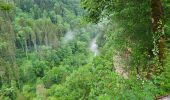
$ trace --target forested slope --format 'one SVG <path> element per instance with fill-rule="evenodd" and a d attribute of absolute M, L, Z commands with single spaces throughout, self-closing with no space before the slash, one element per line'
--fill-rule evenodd
<path fill-rule="evenodd" d="M 170 92 L 170 40 L 170 2 L 167 0 L 162 1 L 160 0 L 105 0 L 0 0 L 0 100 L 153 100 L 162 96 L 168 95 Z"/>

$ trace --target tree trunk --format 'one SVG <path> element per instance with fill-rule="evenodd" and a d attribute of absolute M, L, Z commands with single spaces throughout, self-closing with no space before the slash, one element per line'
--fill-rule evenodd
<path fill-rule="evenodd" d="M 28 60 L 28 51 L 27 40 L 26 39 L 24 40 L 25 44 L 25 53 Z"/>
<path fill-rule="evenodd" d="M 161 0 L 151 0 L 151 4 L 152 12 L 151 10 L 152 16 L 152 28 L 154 39 L 155 46 L 154 49 L 155 47 L 157 51 L 158 49 L 158 53 L 156 53 L 157 57 L 158 55 L 159 61 L 163 67 L 163 62 L 165 53 L 164 49 L 165 41 L 164 41 L 165 39 L 164 34 L 164 30 L 163 25 L 164 27 L 163 22 L 163 16 L 162 5 Z"/>
<path fill-rule="evenodd" d="M 49 46 L 48 43 L 48 34 L 49 33 L 45 32 L 45 45 L 48 46 Z"/>

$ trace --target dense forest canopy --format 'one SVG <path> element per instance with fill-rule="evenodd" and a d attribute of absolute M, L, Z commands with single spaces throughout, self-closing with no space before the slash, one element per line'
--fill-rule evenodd
<path fill-rule="evenodd" d="M 170 17 L 170 0 L 85 0 L 0 0 L 0 100 L 152 100 L 161 98 L 170 95 Z"/>

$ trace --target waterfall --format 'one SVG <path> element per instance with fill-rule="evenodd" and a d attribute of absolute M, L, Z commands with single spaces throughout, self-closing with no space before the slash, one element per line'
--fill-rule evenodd
<path fill-rule="evenodd" d="M 95 55 L 93 56 L 97 56 L 99 54 L 98 47 L 97 42 L 96 44 L 97 38 L 98 37 L 96 37 L 92 39 L 90 43 L 90 51 Z"/>

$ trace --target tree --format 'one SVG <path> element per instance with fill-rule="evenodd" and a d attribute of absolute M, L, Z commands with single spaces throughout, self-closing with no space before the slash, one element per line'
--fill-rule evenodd
<path fill-rule="evenodd" d="M 151 0 L 151 5 L 152 11 L 151 9 L 152 17 L 152 28 L 154 36 L 154 44 L 155 42 L 154 46 L 155 46 L 154 48 L 159 50 L 157 52 L 156 50 L 154 51 L 159 53 L 158 54 L 159 60 L 162 66 L 163 66 L 163 62 L 165 54 L 165 49 L 164 51 L 165 45 L 165 39 L 164 26 L 163 17 L 162 2 L 161 0 Z M 157 56 L 157 53 L 156 54 Z"/>
<path fill-rule="evenodd" d="M 158 0 L 145 0 L 147 1 L 139 0 L 125 0 L 127 1 L 119 0 L 99 0 L 101 1 L 95 0 L 92 1 L 88 0 L 81 0 L 82 2 L 82 6 L 87 12 L 87 14 L 88 20 L 96 23 L 100 21 L 104 18 L 106 18 L 109 20 L 114 20 L 114 22 L 117 22 L 119 26 L 123 28 L 122 30 L 123 36 L 124 38 L 125 36 L 125 41 L 130 44 L 128 41 L 132 42 L 137 45 L 138 44 L 139 44 L 144 47 L 139 51 L 146 52 L 147 49 L 149 53 L 149 55 L 153 55 L 154 52 L 155 56 L 152 56 L 152 58 L 157 57 L 155 58 L 159 58 L 159 61 L 163 67 L 163 61 L 165 53 L 164 48 L 165 42 L 164 27 L 162 5 L 162 1 Z M 153 52 L 149 52 L 152 50 L 153 48 Z M 128 37 L 130 38 L 128 40 L 127 36 Z M 134 47 L 135 45 L 131 46 Z"/>
<path fill-rule="evenodd" d="M 9 62 L 10 62 L 10 66 L 12 70 L 14 70 L 12 74 L 14 75 L 11 76 L 13 80 L 17 80 L 18 78 L 17 71 L 16 58 L 16 54 L 15 49 L 16 51 L 15 44 L 15 36 L 13 27 L 11 23 L 12 23 L 12 21 L 11 17 L 14 17 L 10 14 L 13 12 L 12 7 L 13 6 L 9 3 L 6 3 L 2 1 L 0 1 L 0 8 L 3 8 L 0 10 L 1 18 L 1 22 L 2 20 L 0 28 L 1 29 L 0 32 L 0 40 L 2 40 L 2 47 L 1 49 L 5 51 L 1 53 L 3 54 L 2 59 L 4 59 L 4 61 Z"/>

